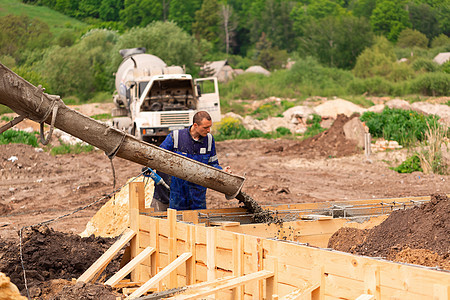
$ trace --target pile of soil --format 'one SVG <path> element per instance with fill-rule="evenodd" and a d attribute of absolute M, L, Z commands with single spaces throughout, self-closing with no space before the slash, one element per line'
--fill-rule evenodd
<path fill-rule="evenodd" d="M 96 284 L 80 282 L 73 284 L 70 283 L 65 285 L 53 296 L 46 299 L 53 300 L 94 300 L 98 299 L 111 300 L 115 300 L 119 297 L 120 300 L 122 294 L 115 293 L 111 287 L 101 284 Z"/>
<path fill-rule="evenodd" d="M 315 136 L 306 139 L 300 142 L 286 148 L 285 151 L 299 153 L 301 157 L 311 158 L 320 157 L 337 157 L 348 156 L 362 152 L 354 141 L 347 139 L 344 132 L 344 125 L 356 116 L 347 117 L 345 114 L 339 114 L 329 129 Z"/>
<path fill-rule="evenodd" d="M 42 283 L 53 279 L 63 279 L 70 280 L 77 278 L 93 264 L 113 243 L 116 239 L 98 238 L 93 237 L 82 238 L 77 235 L 66 233 L 58 232 L 45 226 L 30 228 L 23 231 L 22 245 L 23 261 L 24 267 L 26 271 L 27 284 L 32 297 L 40 297 L 42 292 Z M 0 242 L 0 271 L 9 276 L 11 280 L 21 291 L 22 295 L 26 294 L 23 275 L 20 258 L 20 252 L 19 243 L 10 243 Z M 119 260 L 122 253 L 119 253 L 115 259 L 109 264 L 103 274 L 110 276 L 119 270 Z"/>
<path fill-rule="evenodd" d="M 391 260 L 434 266 L 438 265 L 442 268 L 449 269 L 450 265 L 450 222 L 448 221 L 450 217 L 450 201 L 445 194 L 432 194 L 430 202 L 410 209 L 394 211 L 384 222 L 370 230 L 362 230 L 342 228 L 335 233 L 330 239 L 328 246 L 337 250 L 350 252 L 356 254 L 377 257 L 385 257 Z"/>

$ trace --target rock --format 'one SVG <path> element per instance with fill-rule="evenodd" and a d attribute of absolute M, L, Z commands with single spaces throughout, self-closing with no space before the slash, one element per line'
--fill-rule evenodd
<path fill-rule="evenodd" d="M 327 129 L 331 128 L 332 124 L 333 126 L 334 120 L 333 118 L 326 118 L 324 119 L 320 122 L 321 127 Z"/>
<path fill-rule="evenodd" d="M 245 70 L 245 73 L 255 73 L 262 74 L 266 76 L 270 76 L 271 72 L 267 70 L 261 66 L 252 66 Z"/>
<path fill-rule="evenodd" d="M 380 113 L 384 110 L 385 106 L 384 104 L 377 104 L 379 105 L 375 105 L 368 108 L 367 111 L 373 112 L 376 113 Z"/>
<path fill-rule="evenodd" d="M 297 106 L 290 108 L 284 112 L 283 113 L 284 118 L 290 122 L 294 124 L 298 124 L 301 123 L 306 124 L 306 120 L 313 114 L 317 114 L 315 110 L 312 108 L 308 106 Z"/>
<path fill-rule="evenodd" d="M 337 99 L 335 100 L 327 101 L 322 104 L 315 107 L 315 111 L 322 117 L 329 117 L 336 118 L 338 114 L 344 114 L 349 117 L 356 112 L 361 114 L 367 110 L 351 102 L 341 99 Z"/>
<path fill-rule="evenodd" d="M 422 113 L 426 115 L 432 114 L 436 115 L 440 117 L 442 122 L 448 126 L 450 126 L 450 106 L 446 105 L 438 104 L 433 104 L 425 102 L 416 102 L 411 105 L 411 109 L 420 113 Z"/>
<path fill-rule="evenodd" d="M 399 99 L 394 99 L 385 103 L 385 105 L 392 109 L 396 109 L 411 110 L 411 105 L 407 101 Z"/>
<path fill-rule="evenodd" d="M 354 117 L 343 126 L 345 137 L 350 140 L 354 141 L 357 145 L 358 147 L 363 148 L 364 146 L 364 127 L 361 121 L 356 117 Z"/>

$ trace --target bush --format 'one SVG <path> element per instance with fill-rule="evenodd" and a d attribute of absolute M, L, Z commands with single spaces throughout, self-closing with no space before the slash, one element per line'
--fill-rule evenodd
<path fill-rule="evenodd" d="M 436 72 L 432 73 L 426 73 L 419 76 L 414 79 L 411 83 L 411 91 L 414 93 L 420 93 L 424 95 L 431 96 L 448 96 L 450 89 L 450 74 L 442 72 Z"/>
<path fill-rule="evenodd" d="M 1 134 L 0 135 L 0 144 L 9 144 L 13 143 L 24 144 L 30 145 L 34 147 L 38 147 L 38 142 L 35 133 L 28 133 L 28 132 L 12 130 L 10 129 L 11 130 L 7 130 Z"/>
<path fill-rule="evenodd" d="M 406 28 L 400 33 L 397 41 L 397 45 L 400 47 L 404 48 L 418 46 L 416 47 L 427 48 L 428 44 L 428 39 L 425 34 L 422 33 L 416 30 L 408 28 Z"/>
<path fill-rule="evenodd" d="M 445 45 L 450 44 L 450 38 L 444 34 L 442 32 L 440 35 L 434 38 L 433 39 L 431 43 L 431 47 L 433 48 L 445 46 Z"/>
<path fill-rule="evenodd" d="M 282 100 L 279 104 L 274 101 L 267 103 L 264 104 L 260 106 L 249 115 L 254 115 L 256 119 L 261 120 L 265 119 L 269 117 L 280 116 L 282 116 L 282 112 L 296 105 L 293 102 Z"/>
<path fill-rule="evenodd" d="M 438 70 L 439 66 L 438 64 L 431 59 L 423 58 L 422 57 L 417 59 L 412 63 L 412 68 L 416 71 L 434 72 Z"/>
<path fill-rule="evenodd" d="M 351 93 L 358 94 L 364 94 L 380 96 L 387 95 L 391 95 L 394 89 L 392 83 L 381 77 L 378 76 L 374 77 L 363 79 L 356 78 L 349 83 L 348 88 Z"/>
<path fill-rule="evenodd" d="M 420 160 L 417 154 L 414 155 L 408 158 L 398 166 L 397 167 L 393 167 L 389 168 L 399 173 L 410 173 L 418 171 L 422 172 L 423 170 L 422 169 Z"/>
<path fill-rule="evenodd" d="M 325 131 L 325 129 L 321 127 L 320 123 L 322 119 L 321 116 L 317 115 L 318 114 L 313 114 L 313 118 L 308 120 L 307 119 L 307 124 L 311 124 L 310 125 L 305 132 L 303 136 L 304 139 L 314 136 L 324 131 Z"/>
<path fill-rule="evenodd" d="M 247 130 L 238 119 L 236 119 L 229 117 L 225 117 L 216 125 L 214 137 L 216 141 L 221 141 L 231 139 L 247 139 L 257 137 L 262 137 L 265 135 L 259 130 Z"/>
<path fill-rule="evenodd" d="M 373 137 L 383 138 L 387 140 L 394 140 L 405 146 L 409 146 L 414 144 L 418 141 L 422 141 L 425 137 L 425 133 L 428 127 L 427 123 L 434 126 L 437 122 L 439 118 L 433 115 L 425 116 L 414 111 L 409 110 L 393 109 L 385 108 L 382 113 L 366 112 L 360 117 L 361 121 L 365 122 L 369 129 Z"/>

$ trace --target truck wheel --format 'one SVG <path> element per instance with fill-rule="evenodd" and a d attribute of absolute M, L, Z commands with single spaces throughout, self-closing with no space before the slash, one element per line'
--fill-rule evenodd
<path fill-rule="evenodd" d="M 128 114 L 128 112 L 126 108 L 114 108 L 113 110 L 112 108 L 111 115 L 113 117 L 120 117 L 127 116 Z"/>

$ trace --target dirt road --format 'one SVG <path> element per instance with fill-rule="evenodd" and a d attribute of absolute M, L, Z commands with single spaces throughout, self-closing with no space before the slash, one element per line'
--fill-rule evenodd
<path fill-rule="evenodd" d="M 389 169 L 389 163 L 396 164 L 404 160 L 407 154 L 406 150 L 379 153 L 372 156 L 372 163 L 367 163 L 362 153 L 338 158 L 320 157 L 311 157 L 310 153 L 294 151 L 299 142 L 292 140 L 276 140 L 255 139 L 251 140 L 233 140 L 216 143 L 221 165 L 230 165 L 235 174 L 245 175 L 247 179 L 243 189 L 261 204 L 273 204 L 311 202 L 331 200 L 344 200 L 428 195 L 438 192 L 450 193 L 449 176 L 414 174 L 399 174 Z M 45 152 L 38 152 L 30 146 L 18 144 L 0 145 L 0 236 L 5 239 L 16 238 L 18 229 L 63 215 L 92 202 L 113 191 L 113 179 L 109 159 L 100 151 L 85 154 L 53 156 Z M 83 231 L 87 222 L 105 201 L 51 224 L 54 229 L 65 232 L 79 233 Z M 140 172 L 141 166 L 115 157 L 114 162 L 118 186 L 124 184 L 127 180 Z M 209 190 L 207 194 L 207 207 L 212 208 L 238 206 L 237 200 L 226 200 L 222 194 Z M 15 161 L 11 161 L 12 156 L 18 157 Z"/>

